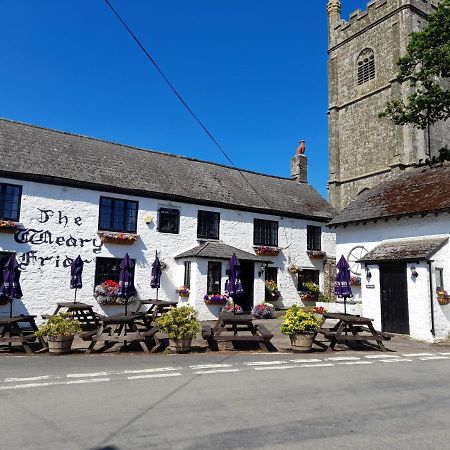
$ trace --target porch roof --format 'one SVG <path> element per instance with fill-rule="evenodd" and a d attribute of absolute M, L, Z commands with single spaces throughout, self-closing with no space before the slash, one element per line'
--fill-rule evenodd
<path fill-rule="evenodd" d="M 405 240 L 391 241 L 382 243 L 369 252 L 361 259 L 359 261 L 364 263 L 375 262 L 401 260 L 405 261 L 410 260 L 427 260 L 448 241 L 448 237 L 442 237 L 438 238 L 406 239 Z"/>
<path fill-rule="evenodd" d="M 175 256 L 175 259 L 187 258 L 191 257 L 220 259 L 229 260 L 235 253 L 239 260 L 261 261 L 270 262 L 262 257 L 223 243 L 224 242 L 208 241 L 196 247 Z"/>

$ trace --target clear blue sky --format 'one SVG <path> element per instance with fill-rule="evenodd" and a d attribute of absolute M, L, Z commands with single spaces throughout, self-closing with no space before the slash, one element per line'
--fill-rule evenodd
<path fill-rule="evenodd" d="M 280 176 L 290 176 L 290 160 L 300 139 L 306 139 L 309 161 L 309 182 L 325 196 L 328 173 L 327 142 L 327 33 L 326 0 L 111 0 L 171 80 L 239 167 Z M 138 146 L 221 163 L 227 162 L 183 108 L 101 0 L 22 0 L 0 2 L 0 116 L 7 118 Z M 365 9 L 367 0 L 342 0 L 344 17 L 357 8 Z"/>

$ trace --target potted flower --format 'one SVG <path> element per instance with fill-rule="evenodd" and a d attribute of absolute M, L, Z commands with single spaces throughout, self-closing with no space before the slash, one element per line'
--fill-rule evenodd
<path fill-rule="evenodd" d="M 81 332 L 81 326 L 78 320 L 74 319 L 70 313 L 60 313 L 60 314 L 49 317 L 46 323 L 38 329 L 35 333 L 37 337 L 47 336 L 48 342 L 49 353 L 60 354 L 64 354 L 70 352 L 70 351 L 75 334 Z"/>
<path fill-rule="evenodd" d="M 100 305 L 116 305 L 128 303 L 132 303 L 138 299 L 138 295 L 137 294 L 127 299 L 124 297 L 119 297 L 119 283 L 113 280 L 107 280 L 95 287 L 94 296 Z"/>
<path fill-rule="evenodd" d="M 280 249 L 278 247 L 260 246 L 256 246 L 258 247 L 254 247 L 255 253 L 259 256 L 277 256 L 279 253 Z"/>
<path fill-rule="evenodd" d="M 273 317 L 274 307 L 272 304 L 264 302 L 253 307 L 253 308 L 251 312 L 252 316 L 257 319 L 268 319 Z"/>
<path fill-rule="evenodd" d="M 303 310 L 298 305 L 294 305 L 288 309 L 284 316 L 281 327 L 281 332 L 290 337 L 291 347 L 294 352 L 308 352 L 311 350 L 314 336 L 321 326 L 321 319 L 316 316 L 313 312 L 307 312 Z"/>
<path fill-rule="evenodd" d="M 437 299 L 439 304 L 442 305 L 448 305 L 450 302 L 450 295 L 443 289 L 438 289 L 437 292 Z"/>
<path fill-rule="evenodd" d="M 281 294 L 279 290 L 278 291 L 278 286 L 276 282 L 272 280 L 268 280 L 266 281 L 265 282 L 265 293 L 266 299 L 270 300 L 275 301 L 279 298 Z"/>
<path fill-rule="evenodd" d="M 288 270 L 291 274 L 295 275 L 295 274 L 299 273 L 300 270 L 299 267 L 294 264 L 290 264 L 288 268 Z"/>
<path fill-rule="evenodd" d="M 362 285 L 361 284 L 361 277 L 359 276 L 353 276 L 353 274 L 350 278 L 350 281 L 351 285 L 358 286 Z"/>
<path fill-rule="evenodd" d="M 318 285 L 315 283 L 310 281 L 306 281 L 308 282 L 303 283 L 303 287 L 305 290 L 300 293 L 300 297 L 303 302 L 312 302 L 317 301 L 318 298 L 320 293 L 320 289 Z"/>
<path fill-rule="evenodd" d="M 241 306 L 236 304 L 234 304 L 233 300 L 230 300 L 226 305 L 222 307 L 220 312 L 233 312 L 237 314 L 242 314 L 243 312 L 243 310 Z"/>
<path fill-rule="evenodd" d="M 218 293 L 219 294 L 214 294 L 210 295 L 206 294 L 204 297 L 204 300 L 205 304 L 210 305 L 224 305 L 228 302 L 229 298 L 230 297 L 226 294 L 222 294 Z"/>
<path fill-rule="evenodd" d="M 190 289 L 189 288 L 185 286 L 181 286 L 181 287 L 176 290 L 178 291 L 176 291 L 179 296 L 185 298 L 189 297 L 190 293 Z"/>
<path fill-rule="evenodd" d="M 191 349 L 192 339 L 197 335 L 200 330 L 200 324 L 197 318 L 197 314 L 193 308 L 188 306 L 183 306 L 176 308 L 172 308 L 167 312 L 158 317 L 156 321 L 160 331 L 167 334 L 169 338 L 169 349 L 177 353 L 186 353 Z"/>

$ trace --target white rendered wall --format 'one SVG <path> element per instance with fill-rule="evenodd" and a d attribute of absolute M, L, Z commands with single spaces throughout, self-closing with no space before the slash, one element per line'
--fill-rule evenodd
<path fill-rule="evenodd" d="M 0 251 L 16 252 L 23 271 L 21 280 L 24 296 L 22 300 L 14 302 L 14 313 L 28 312 L 39 315 L 54 311 L 56 301 L 72 300 L 74 292 L 69 289 L 70 260 L 80 254 L 85 262 L 83 277 L 84 286 L 78 293 L 78 300 L 97 305 L 93 295 L 96 257 L 110 257 L 121 258 L 127 253 L 136 260 L 135 283 L 141 298 L 154 298 L 156 294 L 150 287 L 151 266 L 157 249 L 161 259 L 167 266 L 162 275 L 159 299 L 178 300 L 176 289 L 183 284 L 184 268 L 182 260 L 174 260 L 175 256 L 198 245 L 197 234 L 197 213 L 199 209 L 220 212 L 220 238 L 224 243 L 253 253 L 253 218 L 279 221 L 279 247 L 283 248 L 278 256 L 269 258 L 278 269 L 279 288 L 282 294 L 277 306 L 288 306 L 299 301 L 296 282 L 287 269 L 291 262 L 305 268 L 315 268 L 323 272 L 323 261 L 313 262 L 306 256 L 306 225 L 322 226 L 322 248 L 330 257 L 335 255 L 335 234 L 327 229 L 323 223 L 182 203 L 37 183 L 0 178 L 0 182 L 23 185 L 20 223 L 26 228 L 38 231 L 35 239 L 42 235 L 42 243 L 16 243 L 12 234 L 0 233 Z M 137 232 L 140 237 L 134 245 L 102 244 L 97 234 L 98 224 L 99 199 L 101 195 L 139 201 L 138 224 Z M 206 291 L 206 272 L 207 260 L 192 259 L 191 298 L 181 301 L 196 307 L 201 320 L 214 319 L 217 313 L 202 302 Z M 160 233 L 156 231 L 157 212 L 160 207 L 178 208 L 180 212 L 180 234 Z M 264 275 L 258 276 L 259 263 L 255 263 L 254 303 L 261 303 L 264 299 Z M 103 311 L 108 314 L 120 311 L 120 306 L 105 306 Z M 142 219 L 149 214 L 155 220 L 149 225 Z M 0 315 L 8 313 L 8 306 L 0 306 Z M 223 261 L 223 288 L 225 281 L 226 261 Z M 323 286 L 323 273 L 320 280 Z"/>
<path fill-rule="evenodd" d="M 416 278 L 411 275 L 411 264 L 407 264 L 408 305 L 409 309 L 410 334 L 413 338 L 432 342 L 445 339 L 450 332 L 450 306 L 442 306 L 438 304 L 435 292 L 436 288 L 435 267 L 444 268 L 444 287 L 450 291 L 450 243 L 446 245 L 432 256 L 432 268 L 433 300 L 435 320 L 435 338 L 431 332 L 431 314 L 428 266 L 425 261 L 413 264 L 420 275 Z M 345 228 L 339 226 L 336 231 L 337 244 L 336 248 L 337 260 L 343 254 L 346 258 L 350 250 L 357 245 L 362 245 L 369 251 L 384 241 L 402 239 L 440 237 L 450 237 L 450 214 L 442 214 L 437 216 L 431 215 L 421 218 L 403 218 L 399 220 L 381 221 L 364 225 L 350 225 Z M 362 270 L 362 283 L 361 287 L 362 299 L 362 315 L 374 318 L 374 324 L 377 329 L 381 328 L 380 282 L 378 265 L 368 264 L 372 277 L 369 281 Z M 371 290 L 367 285 L 374 286 Z"/>

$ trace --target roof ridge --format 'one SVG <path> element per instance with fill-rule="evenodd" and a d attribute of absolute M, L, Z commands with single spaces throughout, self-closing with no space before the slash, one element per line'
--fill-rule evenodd
<path fill-rule="evenodd" d="M 202 160 L 177 154 L 171 153 L 134 146 L 113 141 L 94 137 L 77 133 L 70 132 L 24 122 L 1 117 L 0 116 L 0 121 L 26 126 L 55 133 L 87 139 L 94 141 L 115 145 L 133 150 L 152 153 L 186 160 L 194 162 L 222 167 L 233 170 L 261 176 L 296 182 L 292 178 L 263 173 L 240 168 L 239 167 L 231 166 L 210 161 Z"/>

